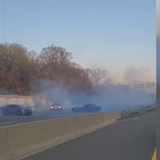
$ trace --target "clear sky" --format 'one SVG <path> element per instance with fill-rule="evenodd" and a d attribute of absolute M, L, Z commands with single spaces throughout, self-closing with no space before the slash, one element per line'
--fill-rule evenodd
<path fill-rule="evenodd" d="M 63 47 L 73 54 L 74 61 L 84 67 L 97 68 L 102 68 L 108 70 L 110 76 L 116 81 L 123 81 L 123 75 L 128 67 L 132 66 L 136 70 L 140 72 L 143 70 L 147 71 L 143 74 L 148 74 L 148 80 L 156 80 L 156 0 L 1 0 L 1 43 L 7 42 L 10 43 L 17 42 L 22 44 L 30 50 L 34 50 L 40 52 L 43 47 L 46 47 L 52 44 Z"/>

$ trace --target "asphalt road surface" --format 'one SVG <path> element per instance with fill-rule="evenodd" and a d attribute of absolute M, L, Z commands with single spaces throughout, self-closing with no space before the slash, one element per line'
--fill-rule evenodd
<path fill-rule="evenodd" d="M 31 122 L 43 120 L 59 118 L 63 117 L 74 116 L 82 114 L 89 114 L 87 113 L 76 113 L 72 112 L 70 108 L 63 108 L 63 110 L 61 111 L 50 111 L 49 109 L 43 110 L 39 110 L 33 111 L 33 114 L 31 115 L 2 115 L 0 112 L 0 127 L 2 126 L 13 125 L 22 123 L 26 123 Z"/>
<path fill-rule="evenodd" d="M 22 160 L 151 160 L 155 148 L 156 142 L 156 113 L 151 113 L 141 117 L 128 120 L 121 121 L 106 127 L 72 140 L 41 152 L 31 156 Z"/>
<path fill-rule="evenodd" d="M 58 118 L 63 117 L 78 115 L 74 113 L 70 110 L 72 109 L 67 108 L 60 111 L 56 111 L 44 110 L 34 111 L 32 115 L 23 116 L 11 115 L 0 115 L 0 126 L 14 125 L 17 124 L 30 122 L 42 120 Z"/>

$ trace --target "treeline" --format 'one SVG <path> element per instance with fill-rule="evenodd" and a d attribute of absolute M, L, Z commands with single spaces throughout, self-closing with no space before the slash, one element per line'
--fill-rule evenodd
<path fill-rule="evenodd" d="M 98 83 L 102 82 L 106 83 L 108 80 L 107 72 L 105 70 L 95 69 L 85 69 L 80 66 L 72 61 L 72 54 L 64 49 L 64 48 L 53 45 L 43 48 L 41 52 L 37 53 L 34 51 L 28 51 L 28 49 L 22 45 L 17 43 L 7 44 L 9 43 L 0 44 L 0 94 L 31 94 L 37 92 L 39 92 L 40 88 L 40 82 L 47 80 L 51 82 L 62 82 L 68 89 L 77 91 L 84 90 L 92 90 L 93 86 L 98 84 Z"/>
<path fill-rule="evenodd" d="M 30 94 L 38 91 L 39 87 L 38 85 L 40 80 L 49 80 L 53 82 L 57 82 L 62 81 L 70 89 L 78 90 L 85 89 L 92 89 L 92 84 L 85 70 L 78 65 L 72 61 L 72 53 L 68 52 L 63 48 L 52 45 L 42 49 L 41 53 L 37 54 L 37 53 L 33 51 L 29 51 L 24 47 L 17 43 L 10 44 L 6 43 L 4 44 L 0 44 L 0 85 L 1 93 L 6 92 L 12 94 Z"/>

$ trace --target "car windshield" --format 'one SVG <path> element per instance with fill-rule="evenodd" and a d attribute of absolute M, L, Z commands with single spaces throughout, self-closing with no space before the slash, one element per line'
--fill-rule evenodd
<path fill-rule="evenodd" d="M 87 104 L 89 105 L 85 105 L 84 107 L 89 108 L 89 107 L 93 107 L 95 105 Z"/>
<path fill-rule="evenodd" d="M 25 108 L 19 105 L 11 105 L 11 107 L 19 109 L 22 109 Z"/>
<path fill-rule="evenodd" d="M 54 103 L 54 104 L 51 105 L 55 106 L 60 106 L 60 104 Z"/>

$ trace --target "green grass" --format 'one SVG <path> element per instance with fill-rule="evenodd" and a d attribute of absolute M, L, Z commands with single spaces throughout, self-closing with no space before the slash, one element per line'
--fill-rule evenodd
<path fill-rule="evenodd" d="M 124 117 L 122 117 L 122 119 L 126 119 L 131 118 L 138 117 L 151 113 L 156 112 L 156 108 L 152 108 L 152 109 L 145 111 L 135 112 L 131 114 Z"/>

